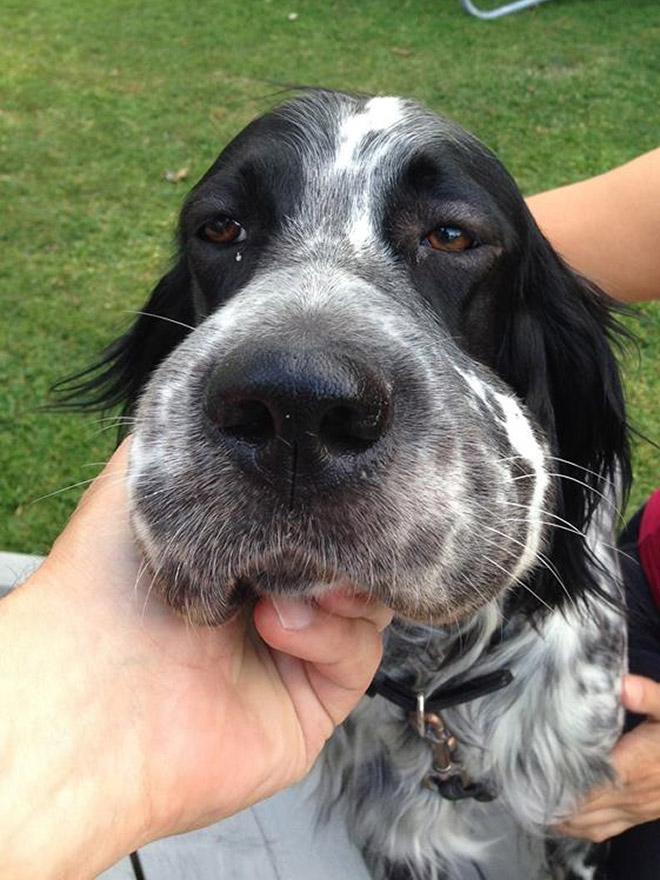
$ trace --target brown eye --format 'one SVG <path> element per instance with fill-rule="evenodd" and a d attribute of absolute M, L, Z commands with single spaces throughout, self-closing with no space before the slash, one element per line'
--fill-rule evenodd
<path fill-rule="evenodd" d="M 216 218 L 203 226 L 201 230 L 201 237 L 208 241 L 218 244 L 225 245 L 243 241 L 246 237 L 246 231 L 238 222 L 229 217 L 220 216 Z"/>
<path fill-rule="evenodd" d="M 470 235 L 460 228 L 451 226 L 440 226 L 430 232 L 424 242 L 434 249 L 438 250 L 455 252 L 468 250 L 476 246 L 476 242 Z"/>

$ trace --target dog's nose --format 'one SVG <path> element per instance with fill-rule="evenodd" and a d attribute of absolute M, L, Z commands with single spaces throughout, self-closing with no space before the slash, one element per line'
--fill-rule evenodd
<path fill-rule="evenodd" d="M 206 416 L 224 444 L 228 446 L 243 465 L 271 481 L 296 477 L 321 485 L 345 480 L 351 471 L 360 465 L 362 458 L 385 434 L 389 425 L 392 405 L 390 386 L 380 371 L 355 357 L 319 350 L 294 352 L 278 348 L 264 351 L 237 351 L 227 357 L 213 369 L 206 385 L 203 404 Z"/>

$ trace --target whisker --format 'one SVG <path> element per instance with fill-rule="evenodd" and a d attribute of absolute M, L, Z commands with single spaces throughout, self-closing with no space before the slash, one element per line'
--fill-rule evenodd
<path fill-rule="evenodd" d="M 569 521 L 555 513 L 542 507 L 541 506 L 540 511 L 541 515 L 556 519 L 568 527 L 574 529 L 586 540 L 587 536 L 585 532 L 581 531 L 579 528 Z M 508 506 L 514 506 L 528 511 L 530 510 L 529 505 L 519 502 L 501 501 L 500 504 Z"/>
<path fill-rule="evenodd" d="M 545 554 L 539 551 L 536 555 L 537 561 L 554 577 L 569 601 L 577 612 L 577 606 L 574 599 L 553 563 L 548 558 Z M 487 526 L 483 526 L 488 530 L 496 533 L 510 541 L 524 548 L 527 546 L 521 541 L 493 527 Z"/>
<path fill-rule="evenodd" d="M 552 472 L 548 472 L 547 476 L 559 479 L 567 480 L 573 482 L 599 497 L 612 508 L 618 519 L 622 519 L 622 513 L 613 501 L 603 493 L 583 481 L 569 475 Z M 511 482 L 526 479 L 535 479 L 537 474 L 521 474 L 511 478 Z"/>
<path fill-rule="evenodd" d="M 553 455 L 548 454 L 546 458 L 566 464 L 567 464 L 582 472 L 594 476 L 610 485 L 614 482 L 609 478 L 598 472 L 570 460 Z"/>
<path fill-rule="evenodd" d="M 135 419 L 122 418 L 120 417 L 108 424 L 100 426 L 96 431 L 91 434 L 91 437 L 96 437 L 105 432 L 124 425 L 128 426 L 130 428 L 135 425 Z"/>
<path fill-rule="evenodd" d="M 524 589 L 528 591 L 536 600 L 546 607 L 550 612 L 554 609 L 546 602 L 525 583 L 519 578 L 515 576 L 509 571 L 498 563 L 486 556 L 482 557 L 488 562 L 503 572 L 503 573 L 516 582 Z"/>
<path fill-rule="evenodd" d="M 103 416 L 98 416 L 94 421 L 101 422 L 134 422 L 136 421 L 135 417 L 121 414 L 115 414 L 117 415 Z"/>
<path fill-rule="evenodd" d="M 139 310 L 121 310 L 128 313 L 162 320 L 182 327 L 189 330 L 193 331 L 197 328 L 193 326 L 166 316 Z"/>
<path fill-rule="evenodd" d="M 98 474 L 94 476 L 63 487 L 35 498 L 28 502 L 28 506 L 29 506 L 64 493 L 73 489 L 88 485 L 94 482 L 96 479 L 114 477 L 119 483 L 123 478 L 123 476 L 119 477 L 115 474 L 108 474 L 104 476 L 103 474 Z"/>

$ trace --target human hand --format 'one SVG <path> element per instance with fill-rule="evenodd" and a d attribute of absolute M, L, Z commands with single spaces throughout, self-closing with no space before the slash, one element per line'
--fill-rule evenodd
<path fill-rule="evenodd" d="M 31 621 L 36 608 L 46 634 L 35 634 L 29 649 L 41 687 L 39 710 L 51 719 L 50 739 L 64 742 L 56 756 L 44 752 L 43 759 L 86 781 L 85 822 L 95 824 L 95 836 L 113 840 L 95 871 L 147 841 L 214 822 L 300 779 L 309 770 L 327 738 L 363 695 L 381 659 L 381 632 L 391 620 L 391 612 L 377 602 L 352 594 L 349 583 L 322 596 L 314 606 L 287 599 L 264 598 L 221 627 L 194 627 L 163 604 L 153 591 L 134 545 L 128 523 L 124 480 L 128 448 L 124 443 L 92 486 L 39 572 L 8 601 L 32 605 Z M 112 828 L 102 826 L 108 815 L 116 817 Z M 67 818 L 67 828 L 75 826 L 75 811 Z M 39 754 L 40 741 L 29 741 Z M 40 659 L 38 645 L 47 644 Z"/>
<path fill-rule="evenodd" d="M 593 791 L 577 812 L 569 819 L 559 826 L 559 830 L 568 835 L 597 842 L 601 842 L 619 834 L 631 827 L 660 817 L 660 684 L 640 676 L 629 675 L 624 678 L 622 700 L 625 707 L 630 711 L 648 716 L 646 721 L 622 737 L 611 753 L 612 765 L 618 776 L 618 781 Z"/>

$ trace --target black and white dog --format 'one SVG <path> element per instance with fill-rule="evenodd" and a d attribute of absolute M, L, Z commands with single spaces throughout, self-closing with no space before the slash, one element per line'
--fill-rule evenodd
<path fill-rule="evenodd" d="M 625 637 L 613 551 L 613 512 L 628 484 L 629 462 L 622 389 L 610 342 L 617 329 L 606 297 L 565 265 L 539 232 L 510 176 L 489 150 L 461 128 L 407 100 L 310 90 L 252 123 L 232 141 L 187 199 L 180 218 L 178 261 L 158 285 L 134 326 L 110 348 L 101 362 L 66 386 L 95 405 L 125 404 L 135 417 L 129 481 L 134 531 L 165 599 L 193 621 L 220 624 L 242 603 L 271 590 L 312 597 L 336 581 L 349 582 L 393 607 L 399 616 L 388 635 L 383 666 L 373 689 L 327 747 L 323 801 L 343 800 L 351 829 L 376 878 L 461 878 L 461 865 L 471 861 L 488 878 L 490 813 L 508 813 L 529 839 L 543 840 L 531 878 L 595 877 L 587 845 L 561 840 L 551 829 L 589 789 L 612 775 L 607 756 L 620 731 L 619 684 L 624 665 Z"/>

